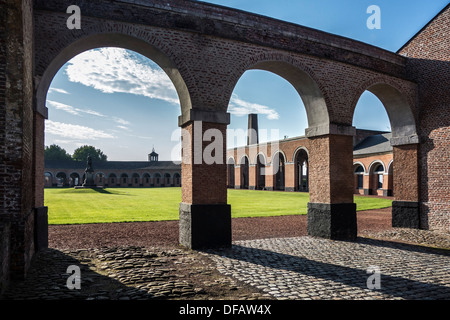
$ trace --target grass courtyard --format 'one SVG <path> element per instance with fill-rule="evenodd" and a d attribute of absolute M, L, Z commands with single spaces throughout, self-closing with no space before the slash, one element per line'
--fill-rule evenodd
<path fill-rule="evenodd" d="M 45 205 L 49 207 L 48 219 L 50 224 L 74 224 L 149 221 L 172 220 L 178 220 L 179 203 L 181 202 L 181 188 L 120 188 L 98 189 L 58 189 L 45 189 Z M 252 217 L 306 214 L 309 197 L 309 193 L 279 192 L 228 189 L 228 203 L 232 206 L 232 218 L 243 217 Z M 358 211 L 391 207 L 392 200 L 371 197 L 355 196 L 354 200 Z"/>

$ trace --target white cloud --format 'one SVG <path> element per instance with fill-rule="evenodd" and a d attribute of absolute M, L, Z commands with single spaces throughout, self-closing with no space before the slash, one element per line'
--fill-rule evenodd
<path fill-rule="evenodd" d="M 47 91 L 51 93 L 52 92 L 56 92 L 64 94 L 70 94 L 70 93 L 63 89 L 57 88 L 51 88 Z"/>
<path fill-rule="evenodd" d="M 112 120 L 121 125 L 130 125 L 132 124 L 128 121 L 118 117 L 111 117 Z"/>
<path fill-rule="evenodd" d="M 173 84 L 170 79 L 164 71 L 153 66 L 153 62 L 149 61 L 144 61 L 138 54 L 119 48 L 101 48 L 99 49 L 87 51 L 78 55 L 69 61 L 66 71 L 69 81 L 79 83 L 91 87 L 106 93 L 129 93 L 166 101 L 172 104 L 179 104 L 179 100 Z"/>
<path fill-rule="evenodd" d="M 125 126 L 119 125 L 117 126 L 116 127 L 123 130 L 125 130 L 130 131 L 131 129 Z"/>
<path fill-rule="evenodd" d="M 249 102 L 245 101 L 241 99 L 235 94 L 233 94 L 230 103 L 228 110 L 231 114 L 234 114 L 238 116 L 242 116 L 246 115 L 250 113 L 254 113 L 266 115 L 268 120 L 274 120 L 279 119 L 279 114 L 273 109 L 267 106 Z"/>
<path fill-rule="evenodd" d="M 132 124 L 128 121 L 122 118 L 114 116 L 109 116 L 96 111 L 87 109 L 87 110 L 82 109 L 78 108 L 52 100 L 47 100 L 48 107 L 52 107 L 58 110 L 61 110 L 74 115 L 81 116 L 84 114 L 91 115 L 108 119 L 113 121 L 123 126 L 130 125 Z"/>
<path fill-rule="evenodd" d="M 74 115 L 81 115 L 79 114 L 83 111 L 79 109 L 72 106 L 68 105 L 58 102 L 50 100 L 47 100 L 47 104 L 55 109 L 64 111 Z"/>
<path fill-rule="evenodd" d="M 70 124 L 48 120 L 45 120 L 45 129 L 46 133 L 49 133 L 60 137 L 67 138 L 74 140 L 87 140 L 110 139 L 115 138 L 114 136 L 101 130 L 99 130 L 84 126 Z"/>

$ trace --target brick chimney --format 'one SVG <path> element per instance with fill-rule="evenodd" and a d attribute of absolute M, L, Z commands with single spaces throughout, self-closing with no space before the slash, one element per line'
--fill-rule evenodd
<path fill-rule="evenodd" d="M 247 135 L 248 135 L 247 143 L 248 145 L 257 144 L 259 143 L 258 132 L 258 123 L 257 114 L 249 114 L 248 117 L 248 131 Z"/>

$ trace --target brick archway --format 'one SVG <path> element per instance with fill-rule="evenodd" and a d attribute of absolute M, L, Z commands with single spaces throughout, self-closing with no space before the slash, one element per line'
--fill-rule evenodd
<path fill-rule="evenodd" d="M 298 61 L 290 55 L 278 53 L 276 54 L 264 54 L 248 57 L 248 61 L 239 66 L 236 70 L 230 82 L 231 86 L 228 89 L 230 97 L 233 89 L 238 81 L 245 72 L 249 70 L 260 70 L 270 72 L 279 76 L 291 84 L 298 93 L 305 107 L 308 120 L 309 131 L 322 131 L 326 129 L 330 123 L 326 99 L 318 81 L 315 79 L 314 72 L 304 64 Z"/>
<path fill-rule="evenodd" d="M 308 139 L 310 179 L 310 202 L 308 206 L 308 233 L 322 237 L 352 239 L 356 233 L 352 183 L 343 188 L 341 182 L 353 178 L 353 165 L 351 157 L 342 157 L 343 153 L 352 154 L 352 116 L 356 102 L 362 92 L 369 89 L 384 103 L 393 124 L 394 138 L 394 192 L 396 199 L 393 212 L 395 223 L 418 227 L 419 203 L 424 206 L 422 221 L 432 217 L 426 224 L 448 226 L 447 211 L 440 210 L 445 204 L 441 195 L 447 186 L 439 169 L 436 173 L 434 167 L 446 153 L 447 119 L 448 94 L 445 86 L 448 82 L 448 51 L 435 49 L 448 40 L 447 32 L 432 33 L 433 28 L 447 31 L 448 6 L 420 33 L 401 49 L 408 57 L 343 37 L 253 14 L 195 1 L 173 0 L 169 4 L 164 0 L 144 1 L 134 4 L 129 1 L 99 0 L 94 2 L 75 0 L 69 4 L 80 6 L 83 17 L 81 30 L 69 30 L 66 26 L 68 1 L 26 1 L 7 0 L 0 2 L 0 12 L 5 23 L 0 26 L 0 90 L 0 131 L 0 143 L 3 150 L 1 168 L 6 175 L 0 184 L 4 191 L 1 210 L 2 243 L 9 243 L 5 265 L 9 268 L 5 277 L 17 278 L 24 277 L 34 252 L 46 244 L 39 241 L 46 232 L 38 227 L 45 212 L 43 201 L 43 140 L 46 92 L 52 78 L 61 65 L 77 53 L 99 46 L 121 46 L 143 54 L 159 64 L 172 80 L 177 89 L 181 105 L 179 125 L 189 139 L 183 139 L 183 160 L 193 160 L 194 151 L 203 151 L 209 143 L 193 141 L 196 134 L 202 136 L 209 129 L 220 130 L 225 138 L 229 118 L 227 109 L 233 88 L 245 70 L 260 69 L 276 73 L 286 79 L 298 90 L 307 110 L 309 127 L 305 132 Z M 182 202 L 180 206 L 180 243 L 189 248 L 231 246 L 231 209 L 227 203 L 226 142 L 224 138 L 223 162 L 211 165 L 182 161 Z M 425 45 L 434 47 L 428 53 L 420 49 Z M 418 172 L 419 151 L 424 164 Z M 419 172 L 423 185 L 419 194 Z M 436 187 L 429 188 L 428 176 Z M 416 136 L 420 126 L 421 142 Z"/>
<path fill-rule="evenodd" d="M 395 198 L 392 209 L 392 225 L 398 227 L 412 227 L 419 228 L 419 219 L 420 215 L 419 204 L 419 164 L 418 153 L 419 139 L 417 127 L 417 112 L 413 106 L 415 106 L 415 99 L 417 94 L 415 86 L 408 83 L 404 83 L 404 88 L 394 81 L 387 79 L 378 77 L 363 84 L 357 93 L 353 107 L 353 111 L 355 110 L 356 102 L 365 90 L 371 92 L 380 100 L 384 107 L 390 120 L 392 135 L 390 142 L 393 149 L 393 160 L 392 167 L 398 167 L 399 169 L 395 171 L 395 180 L 393 174 L 389 175 L 387 169 L 386 164 L 383 165 L 386 176 L 384 185 L 386 190 L 385 194 L 394 194 Z M 374 186 L 375 182 L 370 168 L 368 168 L 369 179 L 368 188 L 370 192 L 377 194 L 378 192 Z"/>

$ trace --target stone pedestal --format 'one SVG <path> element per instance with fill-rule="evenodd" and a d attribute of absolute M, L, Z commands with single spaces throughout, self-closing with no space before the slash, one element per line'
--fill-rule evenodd
<path fill-rule="evenodd" d="M 180 203 L 179 220 L 179 240 L 181 245 L 188 248 L 193 249 L 227 247 L 231 247 L 231 206 L 227 204 L 210 204 L 200 205 Z"/>
<path fill-rule="evenodd" d="M 95 181 L 94 179 L 95 177 L 93 172 L 85 172 L 85 180 L 82 186 L 85 187 L 96 187 Z"/>
<path fill-rule="evenodd" d="M 38 251 L 48 248 L 48 207 L 41 207 L 35 208 L 35 216 L 34 220 L 35 224 L 35 250 Z"/>
<path fill-rule="evenodd" d="M 357 236 L 357 228 L 356 207 L 355 203 L 332 204 L 312 203 L 308 203 L 307 228 L 308 235 L 337 240 L 355 240 Z"/>
<path fill-rule="evenodd" d="M 410 228 L 419 229 L 420 225 L 420 220 L 419 203 L 411 201 L 393 201 L 392 206 L 392 227 L 406 228 Z"/>

